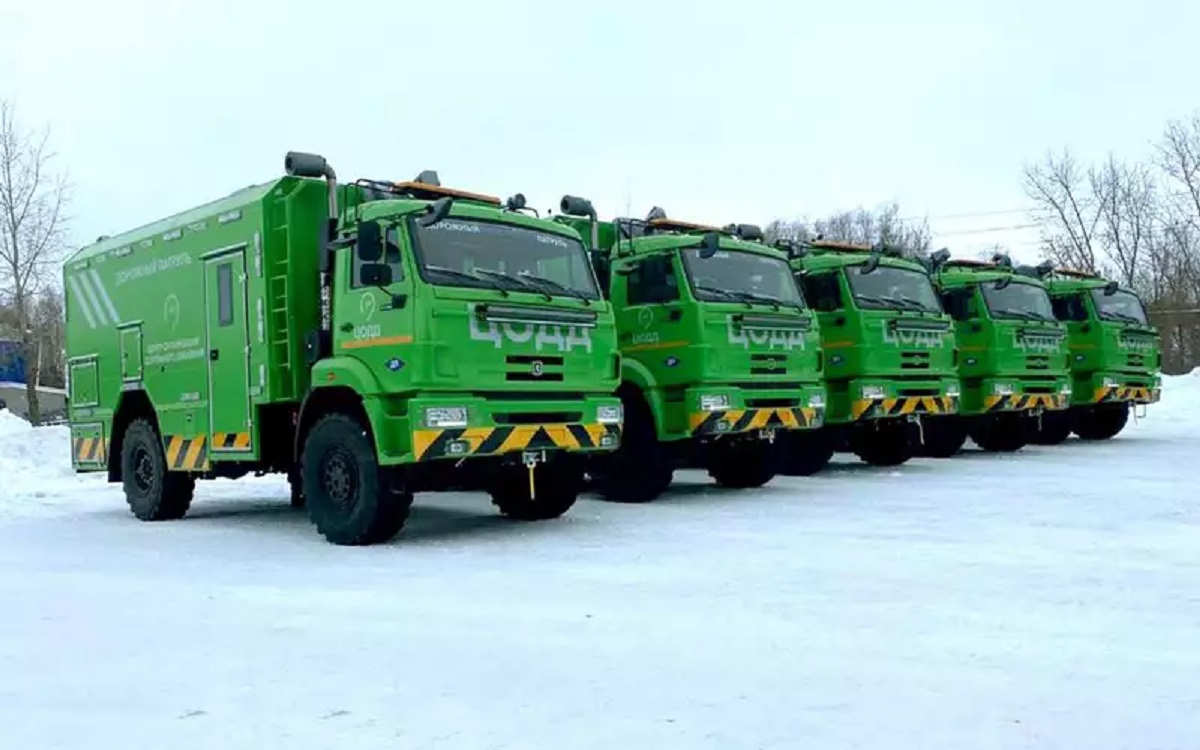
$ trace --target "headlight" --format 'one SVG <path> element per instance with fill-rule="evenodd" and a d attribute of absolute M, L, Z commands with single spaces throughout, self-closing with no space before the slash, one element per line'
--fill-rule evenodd
<path fill-rule="evenodd" d="M 993 394 L 999 396 L 1005 396 L 1012 395 L 1014 391 L 1013 385 L 1010 383 L 995 383 L 993 387 Z"/>
<path fill-rule="evenodd" d="M 823 396 L 818 394 L 810 397 L 808 403 L 809 408 L 818 409 L 824 408 L 825 404 Z"/>
<path fill-rule="evenodd" d="M 946 387 L 945 394 L 947 397 L 951 397 L 956 398 L 960 396 L 960 388 L 958 384 L 953 384 Z"/>
<path fill-rule="evenodd" d="M 730 405 L 730 400 L 728 394 L 708 394 L 700 396 L 700 408 L 704 411 L 714 411 L 728 409 Z"/>
<path fill-rule="evenodd" d="M 438 406 L 425 408 L 424 421 L 427 427 L 435 428 L 458 427 L 464 427 L 468 425 L 467 408 L 462 406 Z"/>
<path fill-rule="evenodd" d="M 623 416 L 622 405 L 612 405 L 610 406 L 600 406 L 597 410 L 597 421 L 602 424 L 618 424 L 622 422 Z"/>
<path fill-rule="evenodd" d="M 1060 388 L 1060 393 L 1065 396 L 1070 396 L 1073 390 L 1071 384 L 1065 384 Z"/>
<path fill-rule="evenodd" d="M 861 386 L 861 397 L 864 399 L 881 399 L 885 397 L 885 391 L 884 386 L 872 385 Z"/>
<path fill-rule="evenodd" d="M 1103 388 L 1115 388 L 1119 385 L 1117 379 L 1107 378 L 1103 378 Z"/>

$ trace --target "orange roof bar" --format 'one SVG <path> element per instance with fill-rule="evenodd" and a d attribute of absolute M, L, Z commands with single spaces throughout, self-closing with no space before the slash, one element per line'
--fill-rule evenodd
<path fill-rule="evenodd" d="M 859 252 L 871 252 L 873 248 L 871 246 L 848 242 L 829 240 L 816 240 L 808 243 L 809 247 L 821 249 L 837 250 Z"/>
<path fill-rule="evenodd" d="M 669 228 L 690 229 L 709 231 L 721 231 L 717 227 L 665 218 L 661 218 L 651 220 L 646 224 L 651 227 L 669 229 Z"/>
<path fill-rule="evenodd" d="M 404 190 L 423 191 L 453 197 L 484 202 L 496 205 L 501 205 L 501 200 L 497 197 L 438 186 L 416 181 L 392 183 L 397 190 Z"/>

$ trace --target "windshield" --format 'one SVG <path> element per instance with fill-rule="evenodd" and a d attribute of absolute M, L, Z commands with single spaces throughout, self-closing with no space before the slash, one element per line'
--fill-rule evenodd
<path fill-rule="evenodd" d="M 1112 295 L 1106 296 L 1102 288 L 1092 289 L 1092 296 L 1098 316 L 1103 319 L 1146 325 L 1148 321 L 1143 305 L 1137 296 L 1127 291 L 1119 291 Z"/>
<path fill-rule="evenodd" d="M 993 317 L 1009 319 L 1044 320 L 1056 320 L 1048 293 L 1044 288 L 1030 283 L 1014 281 L 1002 289 L 996 289 L 993 280 L 980 285 L 986 302 Z"/>
<path fill-rule="evenodd" d="M 455 218 L 445 219 L 430 227 L 423 227 L 415 222 L 411 223 L 417 259 L 426 280 L 437 285 L 460 286 L 536 292 L 547 296 L 564 295 L 594 300 L 601 297 L 586 254 L 580 242 L 558 234 L 508 224 Z"/>
<path fill-rule="evenodd" d="M 862 308 L 885 308 L 914 310 L 939 313 L 943 311 L 929 278 L 925 273 L 909 269 L 881 265 L 869 273 L 864 273 L 863 266 L 846 267 L 846 274 L 856 303 Z"/>
<path fill-rule="evenodd" d="M 710 258 L 700 258 L 699 248 L 686 248 L 682 253 L 694 296 L 702 301 L 735 301 L 803 307 L 804 302 L 793 275 L 785 261 L 781 259 L 748 252 L 720 250 Z"/>

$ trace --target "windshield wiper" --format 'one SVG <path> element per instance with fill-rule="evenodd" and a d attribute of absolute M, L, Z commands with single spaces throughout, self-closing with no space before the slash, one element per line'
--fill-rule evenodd
<path fill-rule="evenodd" d="M 501 285 L 486 278 L 470 273 L 463 272 L 455 269 L 434 265 L 426 265 L 424 269 L 463 280 L 482 282 L 482 283 L 499 292 L 506 297 L 511 293 Z"/>
<path fill-rule="evenodd" d="M 558 290 L 559 292 L 582 300 L 585 304 L 590 306 L 591 302 L 581 291 L 563 284 L 552 279 L 541 276 L 528 273 L 522 273 L 518 277 L 528 281 L 540 283 L 547 287 Z"/>
<path fill-rule="evenodd" d="M 1014 317 L 1020 319 L 1036 321 L 1045 321 L 1049 319 L 1037 313 L 1030 311 L 1015 309 L 1002 309 L 993 311 L 995 315 Z"/>
<path fill-rule="evenodd" d="M 527 282 L 524 278 L 489 269 L 480 268 L 475 270 L 479 273 L 484 273 L 496 278 L 508 280 L 522 287 L 542 294 L 548 301 L 553 299 L 552 295 L 543 289 L 531 283 Z"/>
<path fill-rule="evenodd" d="M 1143 321 L 1133 316 L 1118 312 L 1108 311 L 1100 312 L 1100 317 L 1115 320 L 1122 321 L 1139 325 L 1146 325 Z"/>
<path fill-rule="evenodd" d="M 922 312 L 930 312 L 929 308 L 919 300 L 907 297 L 889 297 L 888 300 L 895 302 L 908 309 L 911 309 Z"/>
<path fill-rule="evenodd" d="M 748 307 L 752 307 L 752 303 L 746 298 L 727 290 L 713 287 L 703 286 L 697 286 L 693 288 L 696 291 L 720 295 L 733 300 L 743 302 Z"/>

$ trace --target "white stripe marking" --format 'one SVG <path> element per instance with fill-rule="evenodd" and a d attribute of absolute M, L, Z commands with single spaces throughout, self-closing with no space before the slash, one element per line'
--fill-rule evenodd
<path fill-rule="evenodd" d="M 92 313 L 87 303 L 81 288 L 77 277 L 72 276 L 67 279 L 77 304 L 87 321 L 90 328 L 95 329 L 96 323 Z"/>
<path fill-rule="evenodd" d="M 80 285 L 86 293 L 86 295 L 95 313 L 96 318 L 100 325 L 104 325 L 108 323 L 103 309 L 100 304 L 96 295 L 91 286 L 87 275 L 84 273 L 77 276 Z"/>
<path fill-rule="evenodd" d="M 115 308 L 113 302 L 106 289 L 98 272 L 94 269 L 89 269 L 89 273 L 95 285 L 98 290 L 107 310 L 111 317 L 114 324 L 119 323 L 121 319 Z"/>

